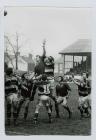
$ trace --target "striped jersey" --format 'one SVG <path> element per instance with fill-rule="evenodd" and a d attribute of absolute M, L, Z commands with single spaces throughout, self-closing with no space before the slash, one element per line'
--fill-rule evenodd
<path fill-rule="evenodd" d="M 20 82 L 19 84 L 17 77 L 13 76 L 7 76 L 6 74 L 5 81 L 5 94 L 8 95 L 12 93 L 17 93 L 18 90 L 20 86 Z"/>
<path fill-rule="evenodd" d="M 38 95 L 49 95 L 50 93 L 50 83 L 47 81 L 38 81 L 36 84 L 38 88 Z"/>
<path fill-rule="evenodd" d="M 54 64 L 50 64 L 50 65 L 45 64 L 45 73 L 49 78 L 50 76 L 53 77 L 54 75 Z"/>

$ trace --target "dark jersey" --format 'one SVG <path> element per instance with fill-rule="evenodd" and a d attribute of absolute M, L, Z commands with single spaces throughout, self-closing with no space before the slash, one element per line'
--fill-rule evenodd
<path fill-rule="evenodd" d="M 30 97 L 31 96 L 32 86 L 33 85 L 31 81 L 25 80 L 23 82 L 22 80 L 21 91 L 21 95 L 25 98 Z"/>
<path fill-rule="evenodd" d="M 66 83 L 62 83 L 64 82 L 57 84 L 56 87 L 56 92 L 57 96 L 59 96 L 63 97 L 67 95 L 68 95 L 68 91 L 70 91 L 71 90 L 68 84 Z"/>
<path fill-rule="evenodd" d="M 5 79 L 5 94 L 8 95 L 12 93 L 17 93 L 20 87 L 20 83 L 18 81 L 17 77 L 13 76 L 6 76 Z"/>
<path fill-rule="evenodd" d="M 54 74 L 54 62 L 52 62 L 48 63 L 48 64 L 44 61 L 46 57 L 45 54 L 44 55 L 40 57 L 40 61 L 35 67 L 35 73 L 38 77 L 40 74 L 44 74 L 44 73 L 48 76 L 52 76 L 53 78 Z"/>
<path fill-rule="evenodd" d="M 35 66 L 35 72 L 36 76 L 40 76 L 39 75 L 44 73 L 44 69 L 45 69 L 43 62 L 41 62 Z"/>
<path fill-rule="evenodd" d="M 34 70 L 37 77 L 38 76 L 41 74 L 44 74 L 45 68 L 44 64 L 44 60 L 45 56 L 41 56 L 43 57 L 40 57 L 40 62 L 36 65 Z"/>
<path fill-rule="evenodd" d="M 79 96 L 83 96 L 84 97 L 88 95 L 88 88 L 84 85 L 80 85 L 82 84 L 78 85 L 78 90 Z"/>

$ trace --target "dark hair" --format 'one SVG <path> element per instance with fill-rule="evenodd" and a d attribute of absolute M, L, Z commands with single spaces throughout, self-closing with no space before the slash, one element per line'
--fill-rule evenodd
<path fill-rule="evenodd" d="M 45 74 L 43 74 L 41 79 L 44 81 L 48 80 L 47 79 L 47 75 Z"/>
<path fill-rule="evenodd" d="M 48 58 L 50 62 L 54 61 L 54 58 L 51 56 L 48 57 Z"/>
<path fill-rule="evenodd" d="M 12 74 L 13 73 L 13 69 L 11 68 L 7 68 L 6 73 L 8 75 Z"/>
<path fill-rule="evenodd" d="M 58 75 L 58 79 L 60 77 L 61 79 L 62 82 L 64 80 L 62 76 L 59 76 Z"/>

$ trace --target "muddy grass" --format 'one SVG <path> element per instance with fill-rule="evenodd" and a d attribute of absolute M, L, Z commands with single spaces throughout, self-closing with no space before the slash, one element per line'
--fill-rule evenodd
<path fill-rule="evenodd" d="M 35 98 L 35 102 L 30 103 L 29 112 L 28 117 L 26 122 L 24 122 L 22 118 L 23 118 L 23 106 L 18 120 L 18 126 L 15 127 L 11 125 L 10 127 L 6 126 L 5 129 L 5 133 L 8 135 L 86 135 L 91 135 L 91 120 L 90 118 L 86 118 L 80 119 L 80 114 L 77 108 L 78 106 L 78 96 L 76 87 L 72 84 L 71 83 L 72 90 L 71 95 L 69 101 L 69 105 L 71 108 L 73 112 L 72 118 L 70 119 L 68 119 L 68 114 L 60 105 L 60 117 L 59 119 L 55 118 L 55 111 L 53 106 L 52 121 L 52 122 L 50 125 L 48 122 L 48 118 L 47 113 L 45 109 L 45 108 L 40 109 L 39 120 L 38 124 L 35 125 L 33 119 L 35 107 L 36 101 L 36 99 Z M 34 97 L 36 98 L 38 97 Z"/>

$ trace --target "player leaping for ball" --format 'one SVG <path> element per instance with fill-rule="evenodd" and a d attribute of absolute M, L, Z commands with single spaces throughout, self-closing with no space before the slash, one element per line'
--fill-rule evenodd
<path fill-rule="evenodd" d="M 46 54 L 45 46 L 46 42 L 44 39 L 43 46 L 42 45 L 43 49 L 43 55 L 41 56 L 37 55 L 36 58 L 36 65 L 34 70 L 35 72 L 35 76 L 36 78 L 42 76 L 42 74 L 45 74 L 47 77 L 47 79 L 50 84 L 50 94 L 51 100 L 52 98 L 55 103 L 55 108 L 57 116 L 58 116 L 58 113 L 56 107 L 57 109 L 57 102 L 55 96 L 53 96 L 54 86 L 54 58 L 51 56 L 47 57 Z M 35 83 L 33 89 L 32 98 L 30 99 L 34 100 L 34 96 L 36 92 L 37 86 Z M 52 111 L 52 106 L 50 103 L 50 107 Z"/>

